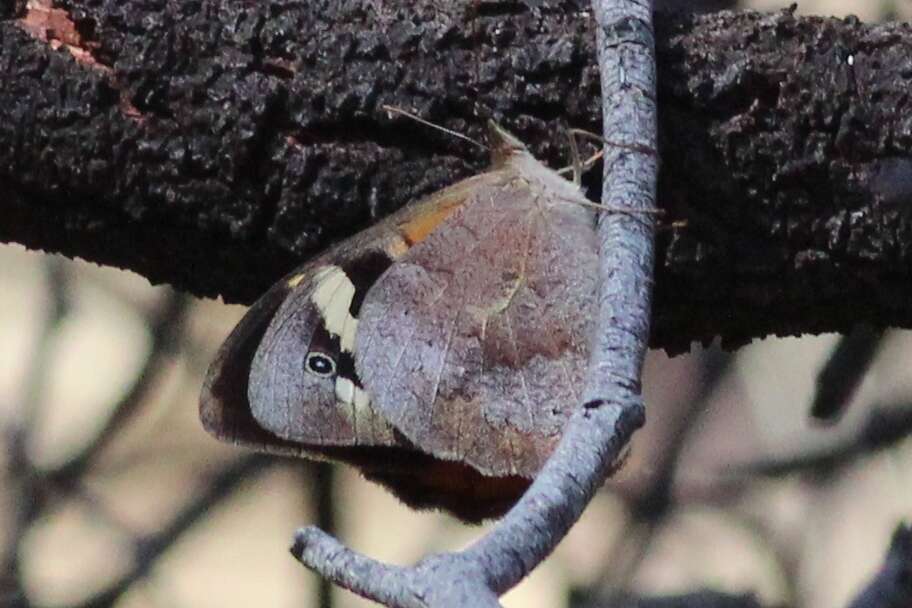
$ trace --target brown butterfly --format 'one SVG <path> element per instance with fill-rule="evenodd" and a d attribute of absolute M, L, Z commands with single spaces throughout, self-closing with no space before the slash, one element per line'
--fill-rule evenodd
<path fill-rule="evenodd" d="M 597 247 L 594 214 L 579 187 L 537 161 L 517 138 L 493 125 L 491 170 L 459 182 L 409 206 L 306 263 L 270 289 L 253 306 L 225 342 L 208 372 L 201 397 L 201 418 L 206 429 L 218 438 L 268 451 L 350 463 L 415 508 L 442 508 L 469 522 L 501 515 L 518 499 L 555 446 L 571 408 L 579 399 L 588 352 L 596 291 Z"/>

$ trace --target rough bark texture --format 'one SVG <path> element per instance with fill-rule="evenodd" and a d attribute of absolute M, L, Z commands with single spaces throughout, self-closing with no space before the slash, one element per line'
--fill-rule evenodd
<path fill-rule="evenodd" d="M 549 162 L 560 164 L 566 150 L 559 123 L 599 130 L 599 94 L 592 19 L 585 0 L 554 2 L 413 2 L 398 8 L 367 0 L 268 3 L 86 0 L 57 3 L 73 27 L 27 27 L 22 2 L 0 13 L 0 108 L 0 239 L 136 270 L 155 282 L 167 282 L 198 295 L 249 302 L 292 265 L 392 209 L 484 166 L 484 156 L 461 142 L 399 118 L 389 120 L 379 106 L 390 103 L 479 138 L 486 117 L 499 119 Z M 759 335 L 846 330 L 855 322 L 912 326 L 912 222 L 908 213 L 912 197 L 912 28 L 906 24 L 865 25 L 852 20 L 799 18 L 789 14 L 722 13 L 696 17 L 660 17 L 657 22 L 661 159 L 660 204 L 687 226 L 660 233 L 652 344 L 676 350 L 717 335 L 734 345 Z"/>

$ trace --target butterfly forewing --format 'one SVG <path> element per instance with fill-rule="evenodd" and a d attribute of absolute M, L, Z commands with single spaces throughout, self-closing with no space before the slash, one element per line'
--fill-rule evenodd
<path fill-rule="evenodd" d="M 292 289 L 284 281 L 274 286 L 252 306 L 221 347 L 209 368 L 203 386 L 200 403 L 200 418 L 206 430 L 220 439 L 249 446 L 264 451 L 302 455 L 308 453 L 306 446 L 283 440 L 260 426 L 251 413 L 248 398 L 249 373 L 254 354 L 276 311 Z"/>
<path fill-rule="evenodd" d="M 406 207 L 380 223 L 339 244 L 278 282 L 252 306 L 221 348 L 208 371 L 201 395 L 200 412 L 205 428 L 219 438 L 269 451 L 326 456 L 334 446 L 403 447 L 387 422 L 377 415 L 354 370 L 353 341 L 358 325 L 358 312 L 371 284 L 413 243 L 421 240 L 465 201 L 474 188 L 490 179 L 484 174 L 462 181 Z"/>
<path fill-rule="evenodd" d="M 392 429 L 382 416 L 377 415 L 354 370 L 353 343 L 358 324 L 357 312 L 359 285 L 354 284 L 358 279 L 347 260 L 336 257 L 330 261 L 314 263 L 289 280 L 295 283 L 294 289 L 278 309 L 263 337 L 252 361 L 248 396 L 252 414 L 262 426 L 282 438 L 302 443 L 323 446 L 369 445 L 395 445 Z"/>

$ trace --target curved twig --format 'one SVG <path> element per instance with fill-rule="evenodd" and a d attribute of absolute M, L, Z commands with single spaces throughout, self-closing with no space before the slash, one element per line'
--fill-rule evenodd
<path fill-rule="evenodd" d="M 555 548 L 604 481 L 634 431 L 645 421 L 640 392 L 640 374 L 648 340 L 652 286 L 654 222 L 650 214 L 602 215 L 599 227 L 600 255 L 599 329 L 594 339 L 583 403 L 571 417 L 557 448 L 523 498 L 486 536 L 462 552 L 431 555 L 412 567 L 390 566 L 356 553 L 314 527 L 297 532 L 292 553 L 306 566 L 346 588 L 388 606 L 499 606 L 497 597 L 516 584 Z M 617 0 L 592 0 L 596 20 L 602 89 L 604 132 L 612 134 L 612 144 L 606 144 L 603 201 L 606 206 L 648 210 L 654 208 L 657 164 L 656 153 L 655 61 L 651 1 Z"/>

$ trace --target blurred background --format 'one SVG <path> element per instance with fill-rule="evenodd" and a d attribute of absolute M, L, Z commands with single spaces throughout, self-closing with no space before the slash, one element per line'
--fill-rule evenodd
<path fill-rule="evenodd" d="M 342 590 L 331 589 L 295 562 L 287 551 L 296 526 L 317 523 L 357 549 L 387 562 L 409 564 L 431 551 L 461 548 L 484 532 L 439 513 L 414 513 L 350 469 L 263 456 L 220 444 L 203 432 L 196 414 L 201 377 L 216 350 L 245 309 L 191 299 L 132 274 L 0 245 L 0 443 L 0 606 L 168 607 L 315 606 L 373 606 Z M 623 604 L 619 598 L 673 596 L 703 589 L 753 596 L 760 606 L 844 607 L 879 567 L 895 525 L 912 517 L 912 428 L 912 332 L 861 330 L 845 338 L 833 335 L 758 341 L 734 353 L 695 348 L 691 354 L 670 359 L 660 352 L 651 353 L 645 377 L 648 427 L 636 436 L 630 461 L 598 497 L 551 559 L 504 599 L 506 606 L 546 607 Z M 912 1 L 805 0 L 798 12 L 841 15 L 853 13 L 868 21 L 912 18 Z M 772 11 L 790 2 L 757 0 L 741 5 Z M 809 411 L 831 420 L 821 424 Z"/>

